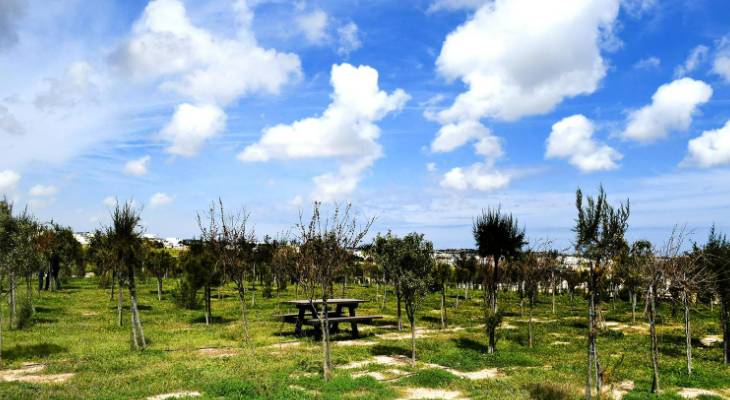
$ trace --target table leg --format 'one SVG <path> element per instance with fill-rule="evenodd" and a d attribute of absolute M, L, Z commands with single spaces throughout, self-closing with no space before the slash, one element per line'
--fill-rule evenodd
<path fill-rule="evenodd" d="M 305 308 L 303 307 L 298 307 L 298 315 L 295 327 L 295 335 L 301 335 L 302 327 L 305 315 Z"/>
<path fill-rule="evenodd" d="M 353 338 L 358 338 L 359 334 L 357 326 L 357 322 L 352 321 L 354 322 L 351 322 L 351 333 Z M 355 305 L 351 305 L 348 307 L 350 316 L 355 316 L 355 310 L 357 306 L 356 303 Z"/>

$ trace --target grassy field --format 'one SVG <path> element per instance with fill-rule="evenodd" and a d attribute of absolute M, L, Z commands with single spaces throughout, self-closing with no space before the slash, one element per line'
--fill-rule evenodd
<path fill-rule="evenodd" d="M 557 315 L 552 314 L 548 296 L 541 297 L 535 313 L 535 347 L 527 347 L 527 327 L 516 296 L 502 293 L 500 306 L 507 314 L 499 335 L 497 354 L 485 355 L 485 334 L 481 328 L 479 299 L 461 300 L 455 309 L 456 292 L 448 293 L 449 330 L 439 330 L 438 295 L 430 296 L 421 309 L 418 324 L 423 330 L 418 341 L 419 364 L 412 366 L 387 357 L 375 358 L 383 363 L 347 364 L 380 356 L 409 355 L 410 341 L 395 330 L 395 306 L 392 295 L 385 310 L 380 309 L 374 288 L 349 287 L 346 295 L 370 300 L 358 312 L 386 315 L 375 327 L 362 326 L 362 338 L 353 343 L 347 331 L 335 336 L 333 351 L 336 378 L 325 384 L 321 377 L 321 345 L 311 336 L 300 338 L 292 336 L 293 326 L 274 321 L 272 316 L 282 311 L 276 299 L 263 299 L 258 291 L 256 305 L 250 308 L 251 347 L 243 346 L 238 304 L 232 290 L 223 290 L 221 299 L 213 299 L 214 324 L 205 326 L 202 311 L 179 310 L 166 292 L 161 302 L 156 299 L 155 282 L 149 280 L 140 286 L 141 316 L 149 347 L 140 353 L 130 350 L 129 314 L 125 312 L 124 327 L 117 327 L 115 303 L 109 301 L 109 292 L 99 288 L 93 279 L 71 280 L 62 291 L 44 293 L 37 298 L 33 325 L 25 330 L 4 331 L 3 356 L 5 369 L 17 369 L 28 363 L 42 363 L 47 366 L 38 374 L 72 374 L 64 383 L 0 382 L 0 398 L 65 399 L 79 398 L 142 399 L 155 395 L 185 391 L 200 392 L 201 398 L 290 399 L 392 399 L 422 396 L 480 399 L 546 399 L 581 398 L 586 364 L 586 309 L 584 300 L 558 297 Z M 693 314 L 695 372 L 692 378 L 687 377 L 681 319 L 671 319 L 667 304 L 662 304 L 659 331 L 662 398 L 679 398 L 677 391 L 690 387 L 709 389 L 722 396 L 730 385 L 730 368 L 722 366 L 720 344 L 705 347 L 699 342 L 702 337 L 721 333 L 714 313 L 701 306 Z M 623 398 L 649 398 L 651 368 L 648 337 L 641 314 L 633 325 L 628 303 L 603 304 L 608 328 L 599 335 L 599 353 L 615 387 L 633 388 Z M 474 380 L 462 373 L 487 370 L 497 376 Z M 293 287 L 280 300 L 295 298 Z M 7 319 L 7 303 L 2 308 Z"/>

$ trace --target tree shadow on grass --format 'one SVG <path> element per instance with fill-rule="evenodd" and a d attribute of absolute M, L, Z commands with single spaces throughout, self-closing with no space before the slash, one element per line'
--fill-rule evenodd
<path fill-rule="evenodd" d="M 3 351 L 3 359 L 7 361 L 22 360 L 37 358 L 44 358 L 54 354 L 68 352 L 67 348 L 51 343 L 47 343 L 43 343 L 28 345 L 18 345 L 8 348 Z"/>
<path fill-rule="evenodd" d="M 211 323 L 214 324 L 226 324 L 234 321 L 234 319 L 221 316 L 211 316 Z M 189 323 L 194 324 L 205 324 L 205 317 L 204 315 L 202 316 L 196 317 L 190 320 Z"/>
<path fill-rule="evenodd" d="M 393 355 L 407 356 L 407 357 L 411 356 L 411 350 L 407 348 L 396 346 L 379 344 L 371 347 L 370 352 L 373 355 L 382 355 L 395 356 Z"/>
<path fill-rule="evenodd" d="M 487 353 L 487 347 L 485 343 L 480 342 L 473 339 L 464 337 L 457 338 L 451 339 L 457 346 L 458 348 L 476 351 L 482 353 Z"/>
<path fill-rule="evenodd" d="M 55 307 L 35 306 L 35 312 L 38 313 L 46 313 L 55 312 L 59 310 L 60 309 Z"/>
<path fill-rule="evenodd" d="M 149 305 L 138 304 L 136 308 L 140 311 L 147 311 L 152 310 L 153 307 Z M 129 311 L 130 309 L 129 305 L 125 305 L 121 308 L 125 311 Z M 114 305 L 109 307 L 110 310 L 116 310 L 118 306 Z"/>

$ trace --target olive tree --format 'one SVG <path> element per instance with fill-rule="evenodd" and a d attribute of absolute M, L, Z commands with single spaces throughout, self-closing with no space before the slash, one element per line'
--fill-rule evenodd
<path fill-rule="evenodd" d="M 454 269 L 450 264 L 443 262 L 437 262 L 432 269 L 432 279 L 433 283 L 440 294 L 440 306 L 441 328 L 446 328 L 447 322 L 445 303 L 446 301 L 446 293 L 447 285 L 452 281 L 455 274 Z"/>

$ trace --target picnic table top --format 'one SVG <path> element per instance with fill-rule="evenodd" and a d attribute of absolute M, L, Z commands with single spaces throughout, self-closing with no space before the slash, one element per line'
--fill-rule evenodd
<path fill-rule="evenodd" d="M 326 303 L 335 305 L 342 304 L 357 304 L 367 302 L 367 300 L 347 298 L 334 298 L 332 299 L 328 299 Z M 287 304 L 299 306 L 303 306 L 310 305 L 310 302 L 316 305 L 319 305 L 323 303 L 322 299 L 316 299 L 312 300 L 306 299 L 301 300 L 293 300 L 283 301 L 282 304 Z"/>

